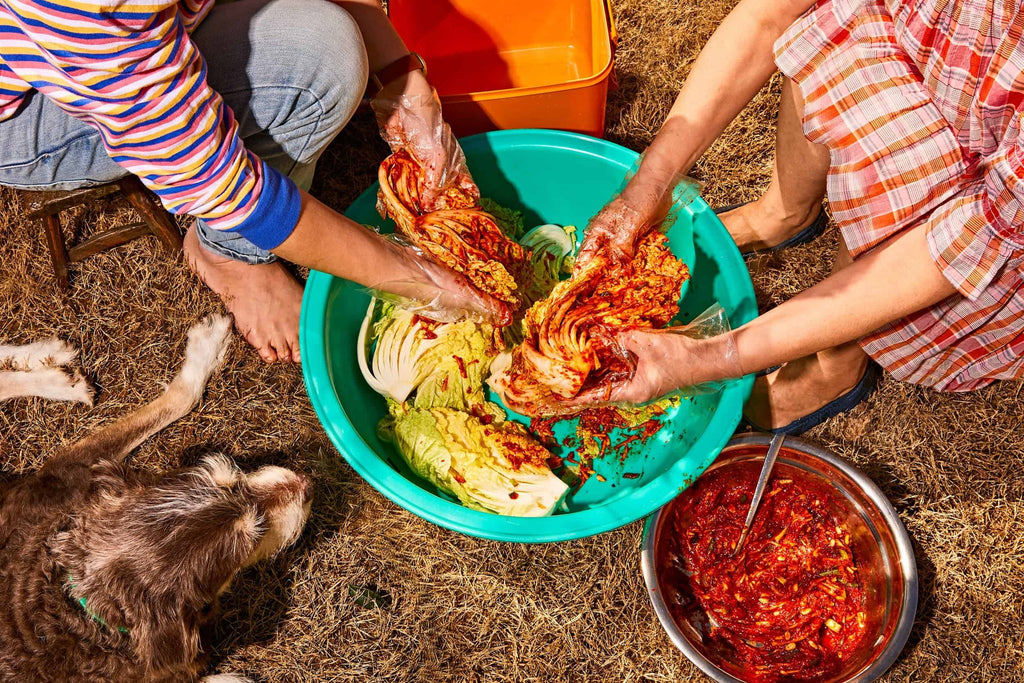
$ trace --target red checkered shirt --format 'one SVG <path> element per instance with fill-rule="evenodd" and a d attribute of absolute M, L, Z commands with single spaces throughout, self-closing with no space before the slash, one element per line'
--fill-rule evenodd
<path fill-rule="evenodd" d="M 1020 108 L 1024 97 L 1024 14 L 1018 2 L 987 0 L 917 0 L 825 0 L 792 25 L 775 46 L 777 65 L 797 84 L 805 98 L 804 134 L 813 142 L 828 146 L 831 158 L 827 192 L 832 213 L 854 258 L 896 234 L 925 223 L 932 257 L 959 293 L 939 304 L 887 326 L 861 341 L 863 348 L 896 378 L 945 390 L 971 390 L 1001 379 L 1024 377 L 1024 156 Z"/>

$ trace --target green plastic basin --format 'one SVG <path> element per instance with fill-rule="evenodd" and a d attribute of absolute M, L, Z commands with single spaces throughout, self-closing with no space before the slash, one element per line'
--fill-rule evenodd
<path fill-rule="evenodd" d="M 358 474 L 389 499 L 418 516 L 449 529 L 477 537 L 516 542 L 550 542 L 586 537 L 617 528 L 646 516 L 670 501 L 695 480 L 713 461 L 735 431 L 753 384 L 752 375 L 729 383 L 717 393 L 688 398 L 667 415 L 664 428 L 642 447 L 633 447 L 624 462 L 612 454 L 594 461 L 596 474 L 569 498 L 569 510 L 544 518 L 505 517 L 467 509 L 411 472 L 391 445 L 377 439 L 375 425 L 386 412 L 385 401 L 367 386 L 359 371 L 356 358 L 357 334 L 369 300 L 356 284 L 315 271 L 308 278 L 303 301 L 300 332 L 304 377 L 311 402 L 333 444 Z M 484 196 L 525 212 L 527 228 L 544 223 L 584 226 L 616 192 L 637 159 L 637 153 L 609 142 L 577 134 L 548 130 L 517 130 L 486 133 L 461 140 L 469 167 Z M 698 199 L 678 213 L 669 233 L 671 249 L 691 267 L 691 280 L 681 299 L 680 320 L 691 320 L 716 301 L 725 308 L 734 327 L 757 316 L 755 296 L 744 261 L 721 223 L 703 200 Z M 385 226 L 375 210 L 376 184 L 361 195 L 345 214 L 360 223 Z M 555 434 L 565 434 L 572 426 L 563 422 Z"/>

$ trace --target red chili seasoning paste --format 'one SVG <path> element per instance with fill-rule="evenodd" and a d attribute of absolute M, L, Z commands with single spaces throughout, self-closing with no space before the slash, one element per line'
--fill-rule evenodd
<path fill-rule="evenodd" d="M 837 673 L 865 637 L 865 597 L 856 560 L 851 549 L 849 532 L 831 511 L 833 503 L 830 492 L 809 482 L 773 477 L 741 553 L 732 557 L 755 488 L 757 472 L 740 473 L 717 470 L 701 478 L 672 520 L 669 558 L 681 560 L 690 590 L 709 618 L 712 639 L 727 642 L 736 651 L 737 661 L 755 681 L 809 680 Z"/>
<path fill-rule="evenodd" d="M 572 464 L 577 471 L 576 489 L 582 486 L 594 472 L 593 463 L 611 452 L 616 454 L 624 464 L 630 456 L 635 446 L 642 447 L 664 426 L 661 420 L 671 403 L 663 403 L 640 408 L 612 407 L 591 408 L 574 415 L 578 420 L 574 433 L 567 436 L 561 445 L 566 448 L 575 451 L 575 457 L 564 461 Z M 567 418 L 563 417 L 533 418 L 530 424 L 530 430 L 545 446 L 554 447 L 559 445 L 554 436 L 554 425 Z M 623 478 L 632 479 L 639 478 L 641 473 L 625 473 Z M 607 481 L 603 476 L 597 476 L 598 481 Z M 611 438 L 614 431 L 616 438 Z"/>

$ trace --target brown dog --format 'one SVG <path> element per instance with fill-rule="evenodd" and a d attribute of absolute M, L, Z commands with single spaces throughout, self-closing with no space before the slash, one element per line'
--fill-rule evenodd
<path fill-rule="evenodd" d="M 230 319 L 216 316 L 191 329 L 182 369 L 159 398 L 67 448 L 36 473 L 0 487 L 0 681 L 80 683 L 194 681 L 204 667 L 200 629 L 211 620 L 218 597 L 242 568 L 273 555 L 297 540 L 310 512 L 310 486 L 307 478 L 282 468 L 268 467 L 243 475 L 228 457 L 208 457 L 197 467 L 163 475 L 133 470 L 123 463 L 128 453 L 150 436 L 187 413 L 198 403 L 209 376 L 221 365 L 229 341 Z M 238 676 L 211 676 L 204 681 L 243 681 Z M 0 396 L 4 396 L 3 376 L 0 372 Z"/>

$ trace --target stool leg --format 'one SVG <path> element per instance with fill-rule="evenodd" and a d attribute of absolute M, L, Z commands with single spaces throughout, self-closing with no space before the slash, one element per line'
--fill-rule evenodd
<path fill-rule="evenodd" d="M 60 223 L 59 216 L 55 214 L 43 216 L 41 220 L 43 225 L 56 277 L 60 288 L 66 292 L 70 291 L 69 274 L 68 266 L 69 260 Z"/>
<path fill-rule="evenodd" d="M 180 250 L 182 246 L 182 237 L 174 222 L 166 211 L 136 176 L 130 175 L 120 181 L 121 189 L 128 201 L 140 214 L 144 222 L 155 236 L 159 239 L 168 250 Z"/>

